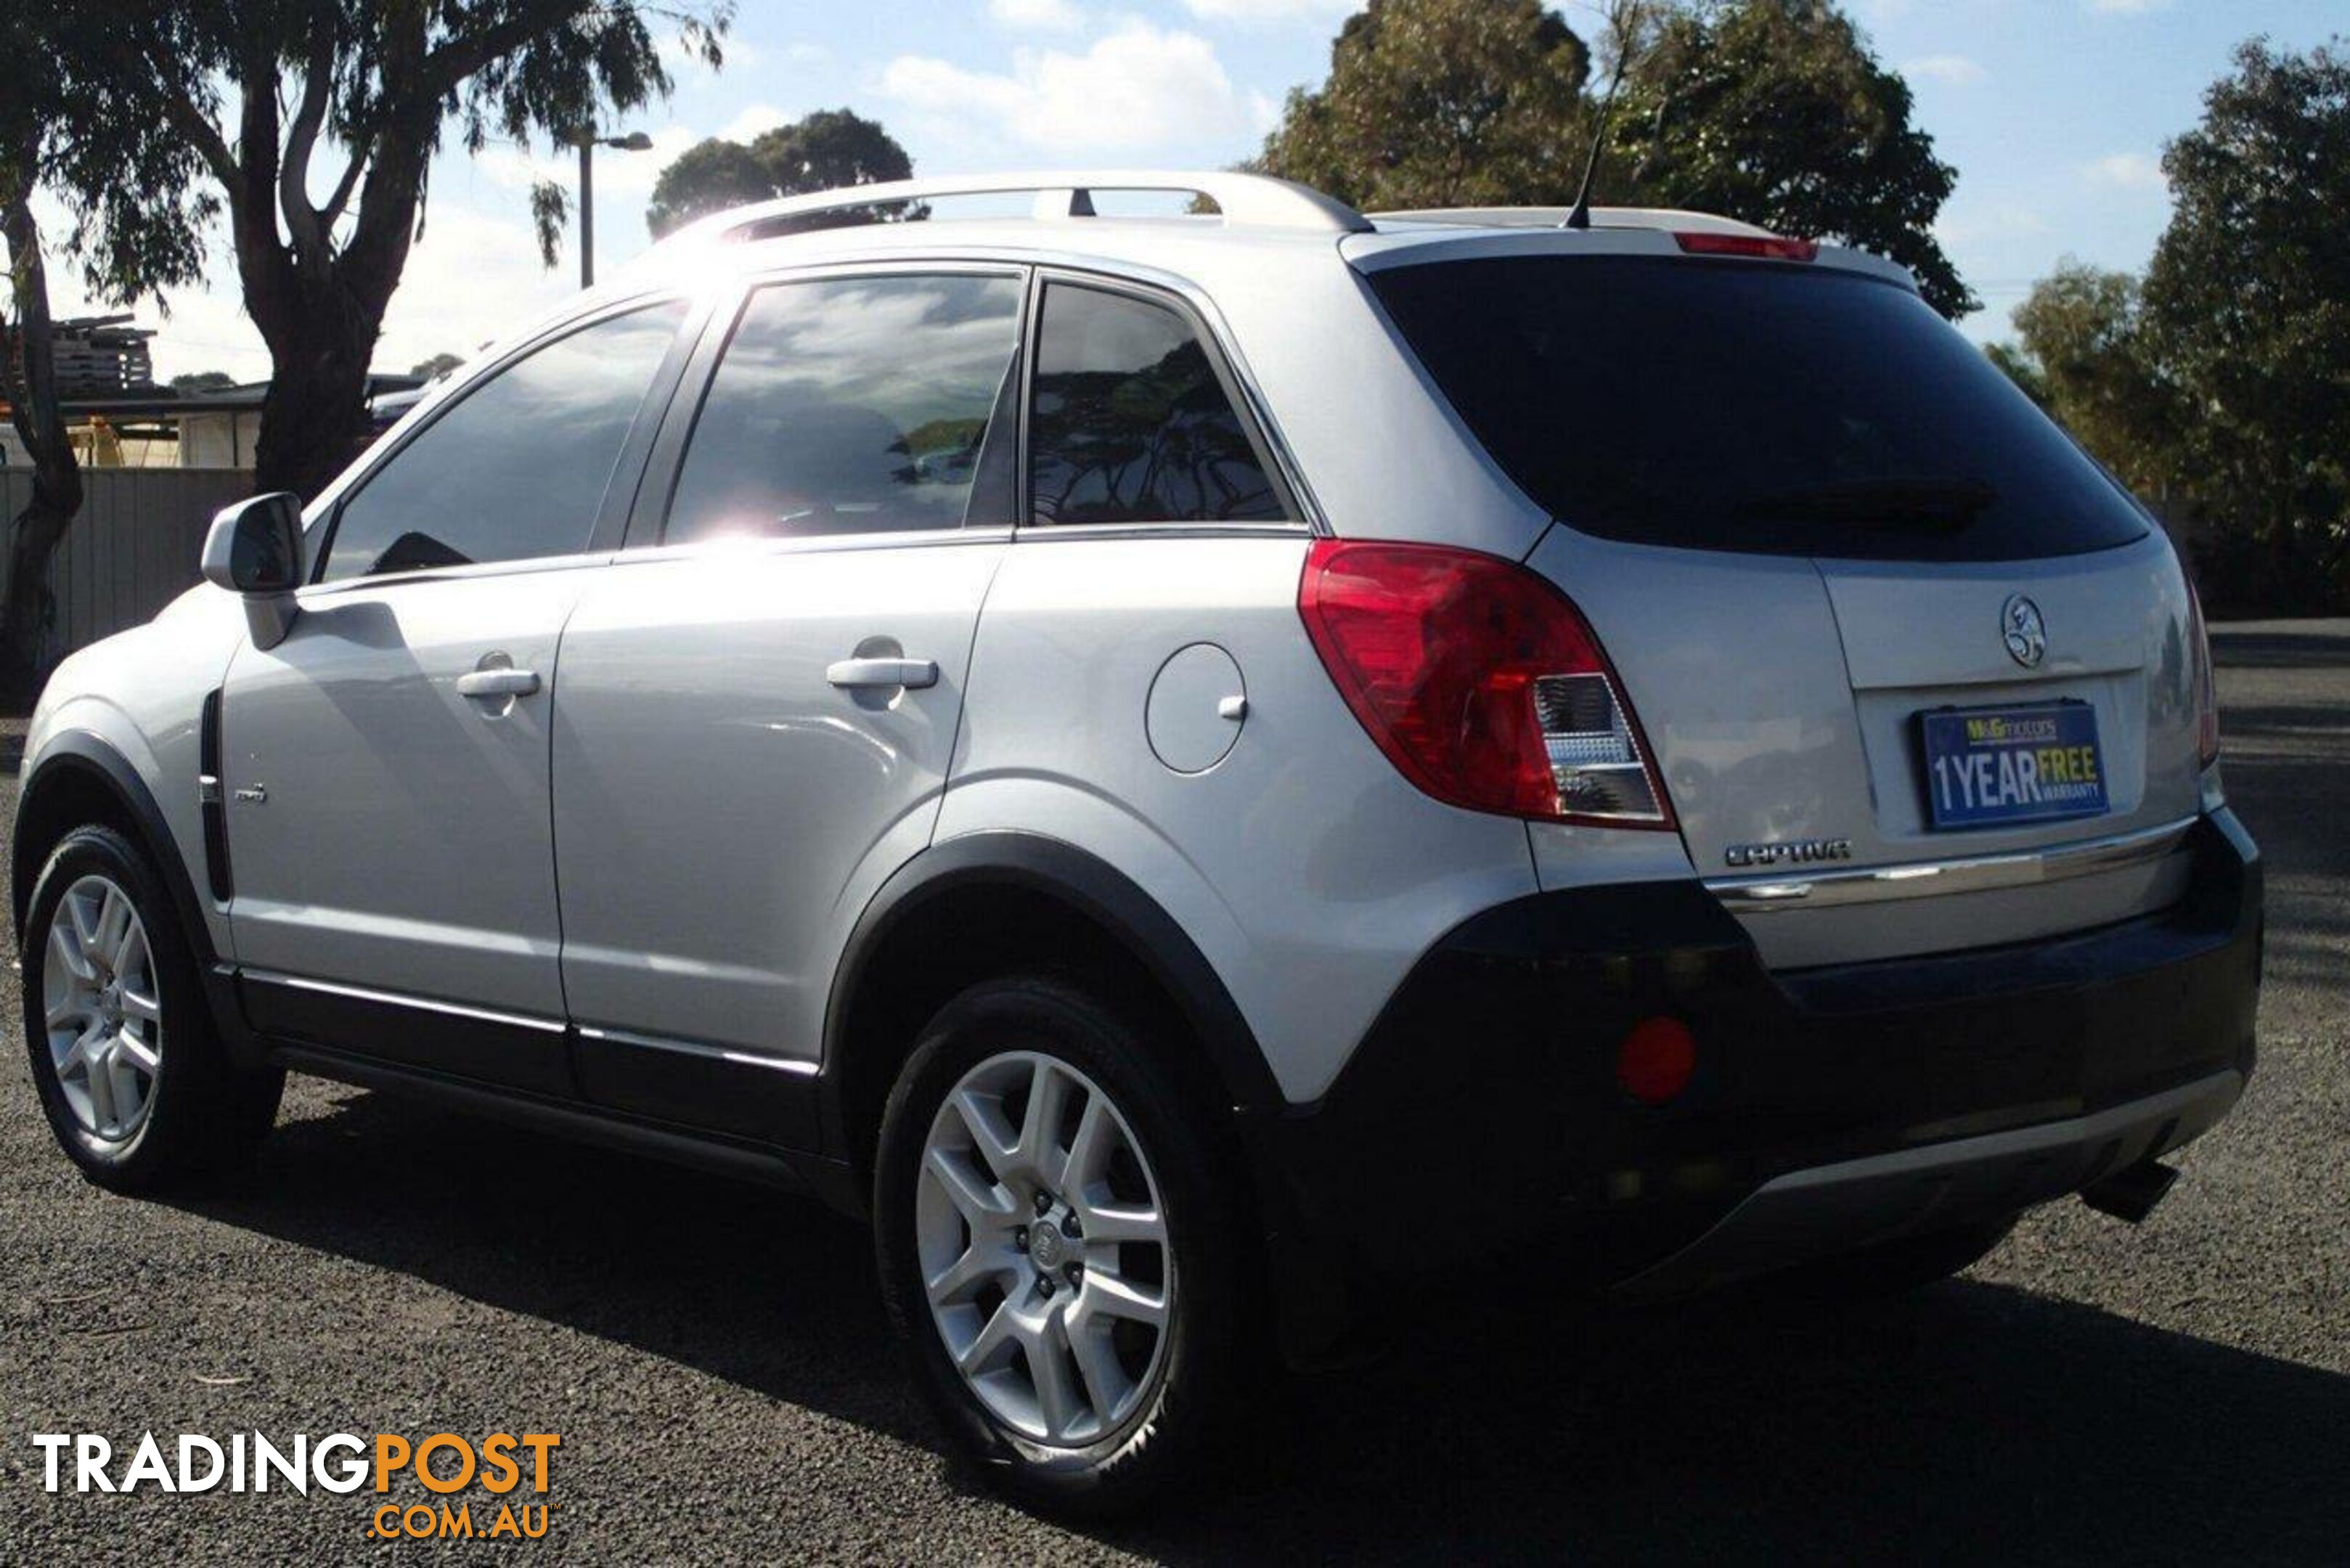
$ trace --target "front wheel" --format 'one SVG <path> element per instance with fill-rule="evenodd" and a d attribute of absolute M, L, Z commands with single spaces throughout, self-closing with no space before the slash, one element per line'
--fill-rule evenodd
<path fill-rule="evenodd" d="M 1097 1511 L 1127 1505 L 1165 1480 L 1194 1450 L 1216 1417 L 1232 1359 L 1243 1207 L 1212 1112 L 1187 1089 L 1151 1038 L 1091 995 L 1053 979 L 1027 978 L 983 983 L 941 1010 L 914 1051 L 886 1107 L 876 1174 L 877 1250 L 886 1300 L 923 1389 L 958 1439 L 1009 1489 L 1045 1506 Z"/>
<path fill-rule="evenodd" d="M 139 849 L 109 827 L 86 826 L 70 832 L 53 851 L 29 902 L 23 936 L 22 990 L 31 1071 L 44 1110 L 61 1147 L 92 1181 L 120 1190 L 143 1189 L 233 1163 L 245 1156 L 273 1124 L 284 1080 L 281 1070 L 241 1068 L 229 1059 L 199 990 L 196 964 L 161 877 Z"/>

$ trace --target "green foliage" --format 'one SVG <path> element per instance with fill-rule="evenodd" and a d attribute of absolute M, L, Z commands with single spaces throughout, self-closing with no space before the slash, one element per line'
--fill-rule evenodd
<path fill-rule="evenodd" d="M 657 239 L 697 217 L 775 196 L 777 189 L 765 165 L 743 144 L 713 136 L 695 144 L 662 171 L 656 182 L 646 216 L 649 231 Z"/>
<path fill-rule="evenodd" d="M 213 370 L 181 374 L 172 378 L 168 384 L 172 390 L 186 395 L 195 395 L 228 389 L 237 384 L 234 378 L 224 372 Z"/>
<path fill-rule="evenodd" d="M 59 164 L 48 181 L 83 220 L 82 254 L 121 293 L 191 276 L 202 255 L 203 217 L 226 213 L 246 309 L 271 351 L 274 370 L 257 448 L 258 486 L 317 493 L 364 431 L 367 361 L 423 219 L 429 161 L 450 134 L 471 151 L 495 139 L 556 138 L 668 93 L 671 85 L 651 26 L 673 27 L 689 52 L 716 65 L 733 7 L 724 0 L 659 6 L 632 0 L 458 0 L 388 4 L 369 0 L 124 0 L 120 5 L 53 7 L 88 17 L 102 100 L 145 122 L 166 150 L 151 174 L 137 157 L 120 153 Z M 140 183 L 191 163 L 207 178 L 200 194 L 174 202 L 140 197 Z"/>
<path fill-rule="evenodd" d="M 463 357 L 444 351 L 433 355 L 411 366 L 409 374 L 430 380 L 446 374 L 461 367 L 466 362 Z"/>
<path fill-rule="evenodd" d="M 2043 383 L 2043 405 L 2101 461 L 2142 495 L 2159 496 L 2171 493 L 2178 474 L 2179 393 L 2164 361 L 2163 348 L 2145 315 L 2140 283 L 2130 274 L 2101 270 L 2067 258 L 2036 286 L 2013 314 L 2024 357 Z"/>
<path fill-rule="evenodd" d="M 2027 351 L 2013 344 L 1995 342 L 1985 346 L 1985 356 L 2044 412 L 2051 411 L 2052 393 L 2045 376 Z"/>
<path fill-rule="evenodd" d="M 535 180 L 528 193 L 528 207 L 535 241 L 545 266 L 554 268 L 559 257 L 561 239 L 570 216 L 572 199 L 564 186 L 555 181 Z"/>
<path fill-rule="evenodd" d="M 2303 55 L 2279 53 L 2259 39 L 2239 47 L 2233 71 L 2209 89 L 2201 126 L 2169 144 L 2163 162 L 2175 202 L 2172 221 L 2158 247 L 2145 284 L 2145 309 L 2176 377 L 2190 394 L 2184 437 L 2199 496 L 2218 529 L 2210 566 L 2241 595 L 2274 608 L 2340 609 L 2350 606 L 2350 59 L 2339 39 Z"/>
<path fill-rule="evenodd" d="M 1925 298 L 1946 316 L 1960 317 L 1980 306 L 1931 234 L 1935 218 L 1956 185 L 1956 170 L 1935 156 L 1931 138 L 1911 123 L 1912 96 L 1903 78 L 1878 63 L 1848 19 L 1831 0 L 1731 0 L 1717 5 L 1679 7 L 1666 15 L 1632 60 L 1596 185 L 1600 198 L 1620 203 L 1682 207 L 1731 215 L 1783 233 L 1837 240 L 1888 256 L 1913 270 Z"/>
<path fill-rule="evenodd" d="M 1572 200 L 1589 132 L 1584 90 L 1590 68 L 1590 50 L 1564 19 L 1536 0 L 1373 0 L 1346 21 L 1333 45 L 1330 77 L 1319 90 L 1295 89 L 1254 166 L 1369 210 L 1486 204 L 1565 204 Z"/>
<path fill-rule="evenodd" d="M 1608 44 L 1626 71 L 1593 189 L 1598 202 L 1683 207 L 1721 213 L 1787 233 L 1839 240 L 1886 254 L 1913 269 L 1929 303 L 1949 316 L 1978 306 L 1930 232 L 1957 177 L 1912 122 L 1908 85 L 1876 60 L 1847 17 L 1828 0 L 1691 0 L 1635 6 L 1619 0 L 1607 10 Z M 1294 92 L 1254 167 L 1316 186 L 1367 210 L 1455 205 L 1565 205 L 1575 199 L 1596 123 L 1588 48 L 1562 17 L 1535 0 L 1372 0 L 1342 26 L 1324 87 Z"/>
<path fill-rule="evenodd" d="M 844 109 L 818 111 L 791 124 L 764 131 L 746 146 L 719 138 L 706 139 L 683 153 L 658 177 L 647 213 L 648 227 L 656 239 L 694 218 L 765 199 L 911 178 L 913 165 L 903 149 L 880 124 Z"/>

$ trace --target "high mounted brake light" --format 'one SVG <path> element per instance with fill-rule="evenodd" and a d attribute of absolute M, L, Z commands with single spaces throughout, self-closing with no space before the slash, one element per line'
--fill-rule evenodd
<path fill-rule="evenodd" d="M 1803 263 L 1814 262 L 1820 248 L 1816 241 L 1773 235 L 1755 235 L 1706 232 L 1678 232 L 1673 236 L 1684 254 L 1778 260 Z"/>
<path fill-rule="evenodd" d="M 1594 826 L 1666 829 L 1675 826 L 1667 795 L 1615 673 L 1586 623 L 1563 594 L 1531 570 L 1498 557 L 1442 546 L 1322 539 L 1312 545 L 1299 588 L 1300 616 L 1334 682 L 1375 743 L 1412 784 L 1439 800 L 1474 810 Z"/>

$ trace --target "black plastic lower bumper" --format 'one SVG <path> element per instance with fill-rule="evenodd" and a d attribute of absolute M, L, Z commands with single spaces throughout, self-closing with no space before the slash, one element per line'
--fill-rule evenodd
<path fill-rule="evenodd" d="M 2251 1073 L 2262 939 L 2262 877 L 2256 848 L 2231 814 L 2207 815 L 2189 834 L 2189 890 L 2168 910 L 2118 925 L 2013 947 L 1772 974 L 1736 920 L 1697 882 L 1611 886 L 1538 895 L 1475 916 L 1424 955 L 1322 1101 L 1247 1123 L 1293 1318 L 1336 1307 L 1359 1282 L 1465 1264 L 1543 1234 L 1575 1243 L 1544 1248 L 1600 1284 L 1624 1279 L 1684 1248 L 1775 1177 L 1877 1155 L 2087 1116 L 2226 1072 Z M 1617 1087 L 1614 1054 L 1633 1023 L 1661 1013 L 1683 1020 L 1700 1043 L 1696 1081 L 1668 1106 L 1642 1106 Z"/>

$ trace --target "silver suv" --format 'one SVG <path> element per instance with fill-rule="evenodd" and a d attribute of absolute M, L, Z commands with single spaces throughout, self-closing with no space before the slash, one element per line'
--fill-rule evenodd
<path fill-rule="evenodd" d="M 917 182 L 766 203 L 705 221 L 440 387 L 308 509 L 265 495 L 217 519 L 199 589 L 59 670 L 31 726 L 13 859 L 31 1062 L 56 1136 L 95 1181 L 136 1189 L 244 1152 L 271 1124 L 285 1068 L 388 1088 L 807 1191 L 874 1222 L 883 1288 L 920 1383 L 962 1441 L 1031 1497 L 1103 1505 L 1133 1495 L 1199 1443 L 1250 1340 L 1322 1362 L 1377 1341 L 1376 1304 L 1501 1252 L 1610 1290 L 1668 1293 L 1791 1267 L 1873 1289 L 1939 1278 L 1980 1257 L 2028 1206 L 2070 1194 L 2140 1219 L 2172 1175 L 2158 1159 L 2220 1120 L 2251 1071 L 2262 922 L 2257 852 L 2224 804 L 2204 628 L 2163 531 L 1877 258 L 1683 212 L 1360 213 L 1301 187 L 1240 175 L 1120 174 Z M 1211 215 L 1097 216 L 1097 192 L 1195 192 Z"/>

